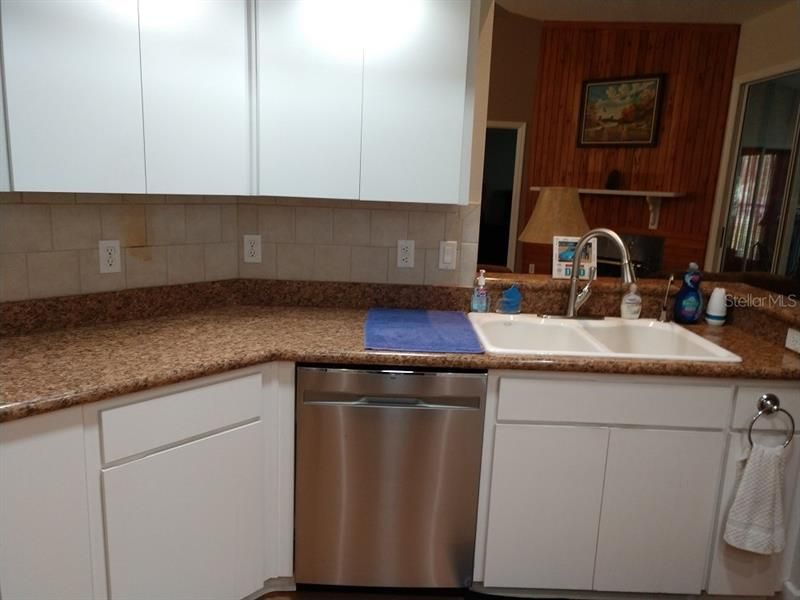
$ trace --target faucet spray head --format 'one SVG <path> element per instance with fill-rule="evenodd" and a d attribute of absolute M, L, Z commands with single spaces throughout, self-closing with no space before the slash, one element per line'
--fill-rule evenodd
<path fill-rule="evenodd" d="M 622 279 L 625 284 L 632 284 L 636 283 L 637 279 L 634 271 L 633 266 L 629 260 L 625 260 L 621 266 L 621 273 Z"/>

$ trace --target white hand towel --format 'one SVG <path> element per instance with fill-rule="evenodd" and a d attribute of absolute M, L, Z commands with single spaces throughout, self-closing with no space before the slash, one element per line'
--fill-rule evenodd
<path fill-rule="evenodd" d="M 783 506 L 783 491 L 785 456 L 784 448 L 780 446 L 774 447 L 755 444 L 747 455 L 741 459 L 738 467 L 740 476 L 735 498 L 728 514 L 724 535 L 724 540 L 730 545 L 743 550 L 766 555 L 779 553 L 784 549 L 785 537 Z"/>

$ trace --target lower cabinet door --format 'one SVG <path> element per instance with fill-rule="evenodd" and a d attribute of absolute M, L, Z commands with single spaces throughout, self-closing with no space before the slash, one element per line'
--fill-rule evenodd
<path fill-rule="evenodd" d="M 92 576 L 83 434 L 82 407 L 74 407 L 0 424 L 0 592 L 3 600 L 83 600 L 92 598 Z"/>
<path fill-rule="evenodd" d="M 254 422 L 102 471 L 104 496 L 110 597 L 116 600 L 140 600 L 144 598 L 203 599 L 232 599 L 242 598 L 261 588 L 264 582 L 262 537 L 264 513 L 263 487 L 264 474 L 261 422 Z"/>
<path fill-rule="evenodd" d="M 603 482 L 603 476 L 609 432 L 607 428 L 498 424 L 496 430 L 488 520 L 484 584 L 491 587 L 591 589 Z"/>
<path fill-rule="evenodd" d="M 721 469 L 724 440 L 723 432 L 660 431 L 612 429 L 609 443 L 594 583 L 594 589 L 605 591 L 661 593 L 700 593 L 703 585 Z"/>
<path fill-rule="evenodd" d="M 800 450 L 796 439 L 787 449 L 783 495 L 785 526 L 787 543 L 783 553 L 770 555 L 759 555 L 732 547 L 723 540 L 726 520 L 737 489 L 740 463 L 741 458 L 747 455 L 749 448 L 746 432 L 731 433 L 725 471 L 714 552 L 712 556 L 708 594 L 728 595 L 770 596 L 782 590 L 784 581 L 789 577 L 793 562 L 800 565 L 800 546 L 796 548 L 792 532 L 800 529 L 800 510 L 791 508 L 800 506 L 795 497 L 800 459 Z M 752 434 L 761 444 L 778 445 L 784 441 L 784 434 L 780 432 Z M 799 574 L 792 579 L 796 586 Z"/>

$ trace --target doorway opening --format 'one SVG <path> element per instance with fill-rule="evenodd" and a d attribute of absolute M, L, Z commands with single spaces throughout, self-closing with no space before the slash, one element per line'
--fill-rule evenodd
<path fill-rule="evenodd" d="M 478 254 L 478 262 L 483 268 L 488 267 L 494 271 L 514 271 L 516 257 L 518 220 L 523 164 L 526 124 L 522 122 L 500 122 L 490 121 L 487 126 L 483 176 Z"/>
<path fill-rule="evenodd" d="M 722 271 L 763 272 L 800 279 L 800 141 L 800 70 L 747 84 L 745 88 L 745 106 L 740 133 L 733 182 L 723 237 Z"/>

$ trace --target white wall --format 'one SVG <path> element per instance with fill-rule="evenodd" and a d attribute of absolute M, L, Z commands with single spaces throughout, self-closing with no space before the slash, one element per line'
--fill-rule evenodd
<path fill-rule="evenodd" d="M 800 0 L 788 0 L 785 4 L 742 23 L 734 79 L 762 78 L 764 71 L 800 59 Z"/>

